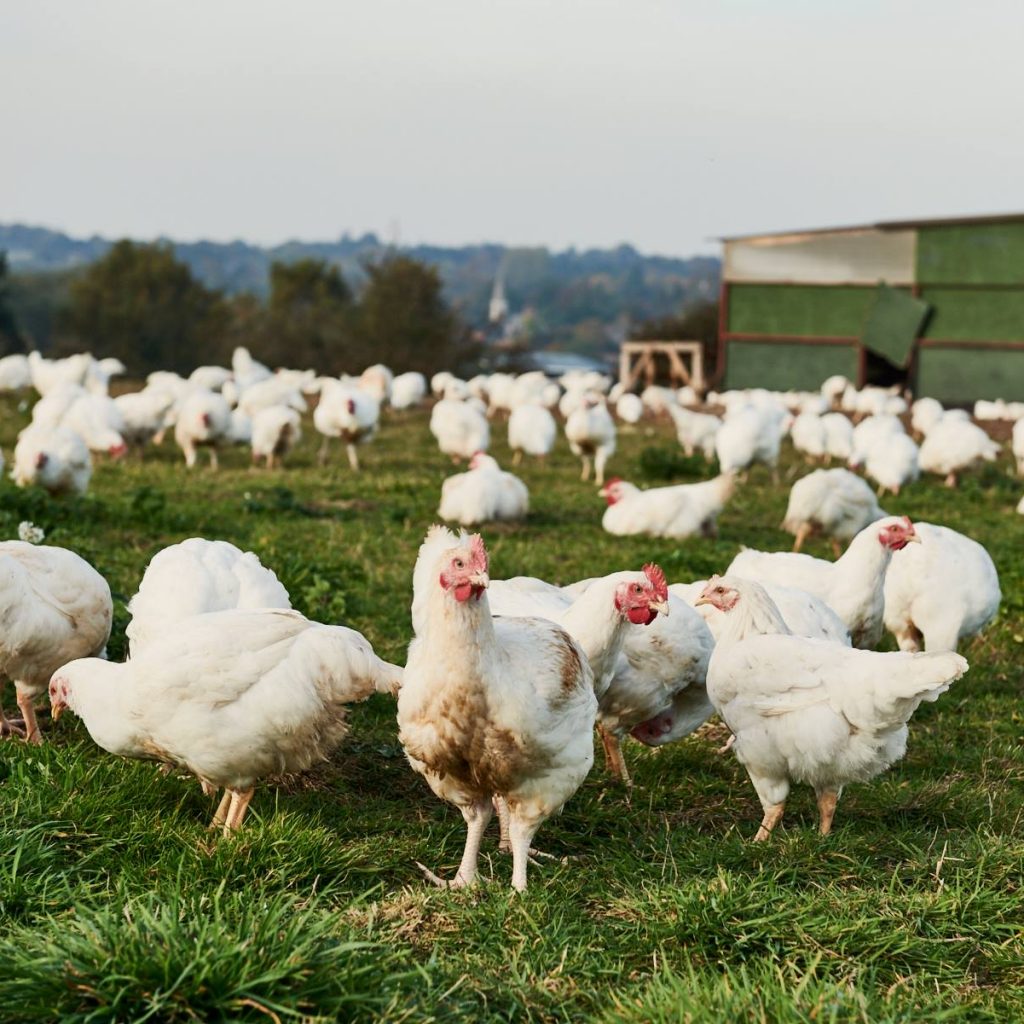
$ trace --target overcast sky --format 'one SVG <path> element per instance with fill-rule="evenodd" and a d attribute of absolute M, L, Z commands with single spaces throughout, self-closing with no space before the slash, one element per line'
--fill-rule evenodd
<path fill-rule="evenodd" d="M 363 0 L 0 0 L 0 221 L 23 221 L 86 234 L 277 242 L 290 238 L 327 239 L 369 229 L 401 242 L 546 244 L 555 247 L 633 244 L 644 251 L 677 254 L 717 251 L 710 239 L 721 234 L 910 217 L 1024 210 L 1024 3 L 879 0 Z"/>

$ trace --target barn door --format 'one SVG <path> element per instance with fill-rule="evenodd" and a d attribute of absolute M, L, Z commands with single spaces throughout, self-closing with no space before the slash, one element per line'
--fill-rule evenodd
<path fill-rule="evenodd" d="M 929 304 L 905 291 L 895 289 L 884 283 L 879 283 L 874 300 L 867 314 L 861 339 L 865 352 L 865 379 L 860 383 L 882 386 L 900 385 L 905 387 L 910 385 L 909 378 L 914 354 L 915 342 L 923 329 L 931 309 Z"/>

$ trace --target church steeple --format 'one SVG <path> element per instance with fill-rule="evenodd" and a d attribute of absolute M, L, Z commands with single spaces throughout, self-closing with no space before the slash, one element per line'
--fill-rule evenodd
<path fill-rule="evenodd" d="M 489 304 L 488 317 L 491 324 L 499 325 L 507 318 L 509 311 L 509 306 L 506 296 L 504 283 L 506 263 L 506 258 L 503 256 L 496 275 Z"/>

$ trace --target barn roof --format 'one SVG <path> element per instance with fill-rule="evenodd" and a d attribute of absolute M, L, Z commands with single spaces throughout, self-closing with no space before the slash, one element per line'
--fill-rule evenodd
<path fill-rule="evenodd" d="M 933 227 L 979 225 L 1024 222 L 1024 212 L 1009 213 L 892 221 L 809 229 L 752 233 L 719 237 L 718 241 L 727 242 L 774 238 L 798 238 L 811 235 L 881 231 L 913 230 L 918 228 Z"/>

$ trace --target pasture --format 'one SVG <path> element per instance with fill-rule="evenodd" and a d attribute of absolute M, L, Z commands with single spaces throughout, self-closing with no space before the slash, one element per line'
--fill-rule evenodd
<path fill-rule="evenodd" d="M 637 785 L 631 794 L 606 776 L 600 760 L 576 797 L 539 834 L 540 847 L 566 861 L 542 861 L 525 896 L 514 895 L 492 824 L 481 867 L 491 881 L 467 893 L 428 888 L 414 862 L 451 875 L 462 851 L 464 822 L 410 770 L 397 743 L 393 701 L 380 695 L 352 709 L 350 737 L 329 764 L 257 790 L 244 831 L 227 840 L 205 830 L 213 809 L 194 781 L 101 753 L 73 715 L 44 726 L 45 746 L 0 742 L 0 1021 L 455 1021 L 1004 1021 L 1024 1018 L 1024 709 L 1024 518 L 1013 513 L 1022 488 L 1006 457 L 950 490 L 927 478 L 884 507 L 961 530 L 986 545 L 1000 570 L 1004 601 L 998 621 L 964 650 L 972 669 L 949 693 L 914 716 L 907 759 L 874 783 L 845 792 L 831 837 L 818 836 L 813 793 L 795 790 L 784 827 L 765 845 L 750 844 L 761 814 L 753 789 L 733 756 L 714 753 L 726 734 L 714 721 L 688 740 L 655 751 L 631 742 L 624 748 Z M 283 472 L 252 470 L 243 447 L 226 453 L 219 473 L 186 470 L 170 439 L 140 461 L 99 462 L 87 497 L 63 500 L 0 483 L 0 537 L 14 537 L 22 519 L 44 527 L 47 542 L 77 550 L 109 580 L 116 602 L 111 658 L 123 657 L 126 605 L 153 553 L 195 534 L 251 549 L 280 576 L 297 608 L 315 620 L 348 624 L 366 634 L 381 656 L 402 664 L 410 633 L 411 569 L 451 466 L 427 432 L 427 413 L 385 414 L 379 437 L 361 450 L 364 472 L 352 475 L 339 448 L 320 470 L 312 425 Z M 787 550 L 793 539 L 779 530 L 792 470 L 803 472 L 786 444 L 779 487 L 758 467 L 722 514 L 719 539 L 672 542 L 607 536 L 599 527 L 603 505 L 561 439 L 548 463 L 520 466 L 533 504 L 526 524 L 485 528 L 494 578 L 532 574 L 561 583 L 657 560 L 672 582 L 701 578 L 725 567 L 741 545 Z M 667 423 L 621 431 L 611 473 L 647 486 L 708 476 L 703 460 L 683 458 Z M 0 408 L 0 444 L 7 455 L 28 415 L 7 397 Z M 504 424 L 498 424 L 491 452 L 509 469 Z M 828 542 L 811 541 L 807 551 L 828 558 Z"/>

